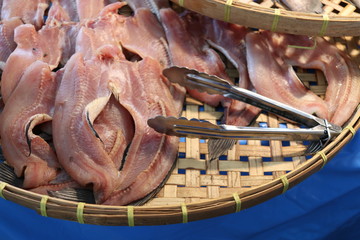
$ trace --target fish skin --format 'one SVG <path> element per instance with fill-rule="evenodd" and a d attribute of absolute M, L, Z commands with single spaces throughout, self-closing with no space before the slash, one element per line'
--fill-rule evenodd
<path fill-rule="evenodd" d="M 285 61 L 292 65 L 304 68 L 316 69 L 320 70 L 324 73 L 328 86 L 325 95 L 325 101 L 327 105 L 329 113 L 328 119 L 331 123 L 342 126 L 350 117 L 360 102 L 360 71 L 358 65 L 345 53 L 332 44 L 328 42 L 323 38 L 317 37 L 315 40 L 305 36 L 297 36 L 288 34 L 271 33 L 267 31 L 262 34 L 273 43 L 272 44 L 280 50 L 283 54 Z M 303 49 L 285 48 L 289 45 L 308 46 L 312 46 L 316 40 L 316 49 Z"/>
<path fill-rule="evenodd" d="M 68 185 L 68 186 L 57 189 L 57 188 L 45 191 L 50 196 L 70 201 L 81 202 L 90 204 L 94 204 L 96 203 L 94 195 L 92 190 L 84 188 Z"/>
<path fill-rule="evenodd" d="M 320 0 L 304 0 L 300 1 L 296 0 L 281 0 L 282 4 L 283 3 L 289 8 L 293 11 L 303 12 L 316 13 L 321 14 L 323 11 L 322 6 L 323 6 Z"/>
<path fill-rule="evenodd" d="M 3 153 L 6 160 L 15 170 L 15 174 L 19 177 L 24 176 L 24 181 L 23 186 L 25 189 L 32 188 L 48 183 L 55 178 L 60 167 L 55 153 L 48 143 L 40 137 L 31 132 L 35 126 L 52 120 L 54 100 L 57 84 L 55 81 L 55 77 L 48 65 L 40 61 L 36 61 L 26 69 L 19 85 L 9 99 L 0 117 L 0 123 L 1 145 L 3 148 Z"/>
<path fill-rule="evenodd" d="M 329 119 L 329 112 L 325 102 L 319 97 L 305 87 L 294 71 L 291 65 L 284 60 L 281 55 L 281 50 L 277 46 L 272 45 L 268 39 L 264 36 L 268 32 L 253 32 L 246 35 L 246 47 L 248 68 L 250 79 L 255 88 L 257 93 L 289 105 L 311 114 L 315 113 L 320 118 Z"/>

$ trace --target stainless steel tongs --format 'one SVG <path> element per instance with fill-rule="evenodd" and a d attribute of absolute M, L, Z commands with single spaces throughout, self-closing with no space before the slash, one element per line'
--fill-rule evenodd
<path fill-rule="evenodd" d="M 216 125 L 206 121 L 201 121 L 196 119 L 190 120 L 179 118 L 158 116 L 148 120 L 148 124 L 157 131 L 163 133 L 170 135 L 192 137 L 207 139 L 231 139 L 231 141 L 226 143 L 223 141 L 218 142 L 215 147 L 217 150 L 213 150 L 215 157 L 220 156 L 223 151 L 228 149 L 234 140 L 246 139 L 269 140 L 307 140 L 312 141 L 307 150 L 307 153 L 314 153 L 322 148 L 334 137 L 341 133 L 342 128 L 327 121 L 287 105 L 248 90 L 231 85 L 226 81 L 217 77 L 186 68 L 174 67 L 170 67 L 163 71 L 164 75 L 173 83 L 177 83 L 183 86 L 212 94 L 218 94 L 247 103 L 307 127 L 298 129 L 278 128 L 241 127 L 222 124 Z M 213 143 L 212 148 L 215 148 Z"/>

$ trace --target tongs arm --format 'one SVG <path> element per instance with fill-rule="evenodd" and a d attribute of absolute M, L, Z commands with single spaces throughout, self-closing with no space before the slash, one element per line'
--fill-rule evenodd
<path fill-rule="evenodd" d="M 148 120 L 148 124 L 157 131 L 169 135 L 184 137 L 207 139 L 225 139 L 248 140 L 270 140 L 293 141 L 311 141 L 318 140 L 324 137 L 328 137 L 323 127 L 319 126 L 314 128 L 302 129 L 274 128 L 241 127 L 226 125 L 216 125 L 206 121 L 200 121 L 196 119 L 188 120 L 184 118 L 179 118 L 158 116 Z M 331 130 L 330 134 L 338 134 Z"/>

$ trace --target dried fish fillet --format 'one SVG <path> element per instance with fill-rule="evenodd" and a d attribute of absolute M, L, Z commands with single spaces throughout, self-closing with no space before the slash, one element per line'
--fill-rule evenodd
<path fill-rule="evenodd" d="M 328 86 L 325 95 L 325 100 L 329 112 L 329 116 L 328 120 L 333 123 L 341 126 L 348 120 L 360 102 L 360 70 L 357 64 L 351 60 L 349 56 L 335 46 L 324 39 L 319 37 L 314 39 L 304 36 L 298 36 L 287 34 L 281 34 L 264 32 L 263 36 L 270 40 L 273 46 L 281 52 L 286 62 L 292 65 L 304 68 L 317 69 L 324 73 Z M 316 47 L 312 49 L 302 49 L 287 47 L 289 45 L 304 46 L 313 46 L 316 42 Z"/>
<path fill-rule="evenodd" d="M 5 103 L 15 89 L 26 69 L 33 63 L 38 60 L 40 60 L 48 64 L 51 70 L 56 68 L 60 62 L 61 56 L 62 33 L 58 27 L 46 27 L 37 32 L 33 25 L 25 24 L 26 25 L 21 25 L 15 29 L 14 39 L 17 44 L 16 49 L 10 55 L 3 70 L 3 73 L 1 79 L 1 93 Z"/>
<path fill-rule="evenodd" d="M 270 43 L 268 39 L 262 36 L 267 33 L 254 32 L 247 34 L 246 41 L 247 61 L 250 79 L 255 88 L 257 93 L 289 105 L 311 114 L 315 113 L 318 116 L 324 119 L 329 119 L 329 113 L 326 104 L 322 99 L 306 88 L 296 74 L 291 65 L 284 61 L 284 59 L 279 55 L 281 51 Z"/>
<path fill-rule="evenodd" d="M 71 177 L 82 186 L 92 185 L 97 204 L 102 202 L 109 197 L 116 185 L 119 177 L 119 172 L 109 155 L 104 148 L 103 144 L 94 132 L 93 123 L 96 117 L 105 106 L 109 99 L 111 94 L 107 87 L 107 64 L 101 59 L 108 59 L 115 56 L 111 52 L 115 51 L 113 47 L 109 49 L 104 49 L 102 55 L 98 55 L 95 59 L 85 61 L 80 53 L 73 55 L 66 65 L 64 74 L 56 97 L 55 106 L 55 112 L 53 122 L 53 138 L 59 161 L 64 168 Z M 109 56 L 105 57 L 106 52 Z"/>
<path fill-rule="evenodd" d="M 27 0 L 2 0 L 1 16 L 2 20 L 8 20 L 13 17 L 17 17 L 21 18 L 24 23 L 35 25 L 36 29 L 40 29 L 44 23 L 44 17 L 45 11 L 48 6 L 48 0 L 35 0 L 31 1 Z"/>
<path fill-rule="evenodd" d="M 125 62 L 120 62 L 114 66 L 117 78 L 113 77 L 112 86 L 113 92 L 124 108 L 126 108 L 133 117 L 136 131 L 131 144 L 128 150 L 124 165 L 120 173 L 120 185 L 111 196 L 104 204 L 111 204 L 122 205 L 127 204 L 144 197 L 159 186 L 171 168 L 176 158 L 178 139 L 161 134 L 150 128 L 144 120 L 159 115 L 178 115 L 181 110 L 175 107 L 169 90 L 163 79 L 161 66 L 158 62 L 150 58 L 146 58 L 139 63 Z"/>
<path fill-rule="evenodd" d="M 41 124 L 52 120 L 55 95 L 57 85 L 54 75 L 48 65 L 40 61 L 36 61 L 27 68 L 18 86 L 8 100 L 8 102 L 5 106 L 0 118 L 0 123 L 1 144 L 6 161 L 14 168 L 15 172 L 18 177 L 24 176 L 24 180 L 23 187 L 28 189 L 47 184 L 56 177 L 60 166 L 54 151 L 44 139 L 33 133 L 34 127 Z"/>
<path fill-rule="evenodd" d="M 161 19 L 166 35 L 169 46 L 170 58 L 173 65 L 187 67 L 203 72 L 220 77 L 231 81 L 225 72 L 225 66 L 219 55 L 212 49 L 208 45 L 205 40 L 197 35 L 194 36 L 189 33 L 186 27 L 186 24 L 175 11 L 169 8 L 159 10 Z M 229 100 L 226 100 L 223 96 L 217 95 L 211 95 L 191 89 L 187 89 L 191 96 L 212 106 L 218 106 L 222 101 L 224 105 L 229 104 Z"/>

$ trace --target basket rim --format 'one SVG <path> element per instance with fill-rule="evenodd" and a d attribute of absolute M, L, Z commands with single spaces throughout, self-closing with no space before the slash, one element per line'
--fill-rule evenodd
<path fill-rule="evenodd" d="M 3 198 L 32 209 L 42 215 L 65 220 L 76 221 L 82 223 L 92 224 L 124 226 L 159 225 L 174 224 L 200 220 L 237 212 L 256 205 L 285 192 L 290 188 L 296 185 L 312 174 L 320 170 L 329 160 L 333 158 L 338 151 L 353 138 L 356 132 L 360 127 L 360 106 L 359 104 L 349 123 L 337 138 L 322 150 L 292 171 L 280 177 L 241 193 L 236 192 L 232 195 L 209 200 L 206 200 L 195 203 L 152 206 L 110 206 L 91 204 L 85 204 L 51 197 L 35 193 L 1 182 L 0 194 Z M 59 210 L 51 210 L 52 207 L 64 209 L 68 209 L 64 217 L 58 217 Z M 108 218 L 114 218 L 118 219 L 117 223 L 105 221 Z"/>
<path fill-rule="evenodd" d="M 290 11 L 284 9 L 268 8 L 263 6 L 244 3 L 234 1 L 218 0 L 200 0 L 196 1 L 170 0 L 180 6 L 199 13 L 203 15 L 224 21 L 239 24 L 248 27 L 274 31 L 275 32 L 295 34 L 299 35 L 318 36 L 324 36 L 324 35 L 333 37 L 348 36 L 360 36 L 360 14 L 357 16 L 351 16 L 320 14 Z M 277 26 L 274 27 L 275 21 Z"/>

